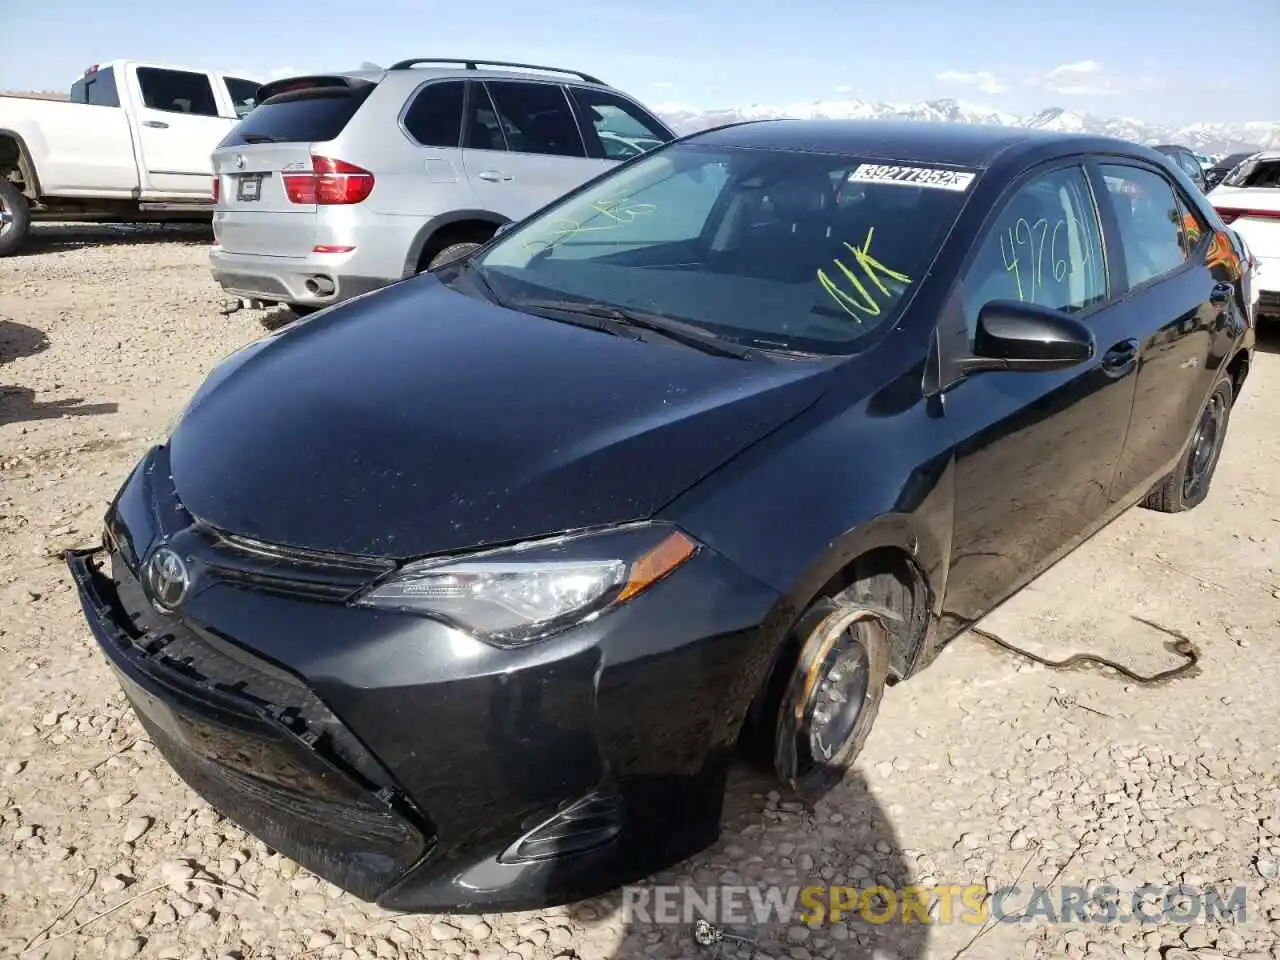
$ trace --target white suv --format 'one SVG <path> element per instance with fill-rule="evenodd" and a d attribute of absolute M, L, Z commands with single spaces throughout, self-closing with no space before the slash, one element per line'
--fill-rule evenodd
<path fill-rule="evenodd" d="M 229 292 L 243 298 L 287 304 L 302 313 L 363 293 L 448 261 L 487 241 L 500 226 L 523 218 L 615 164 L 675 138 L 675 133 L 637 102 L 587 74 L 530 65 L 494 62 L 421 59 L 401 62 L 388 69 L 286 79 L 266 84 L 258 91 L 258 106 L 229 133 L 214 153 L 215 243 L 210 255 L 213 277 Z"/>
<path fill-rule="evenodd" d="M 1221 184 L 1210 191 L 1208 198 L 1224 221 L 1243 238 L 1255 261 L 1254 288 L 1258 301 L 1257 313 L 1261 317 L 1280 318 L 1280 150 L 1257 153 L 1234 168 Z"/>

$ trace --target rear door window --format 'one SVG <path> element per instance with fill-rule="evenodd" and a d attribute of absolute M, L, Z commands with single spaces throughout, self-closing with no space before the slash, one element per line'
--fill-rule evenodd
<path fill-rule="evenodd" d="M 564 88 L 557 84 L 541 82 L 509 81 L 487 81 L 482 85 L 487 88 L 509 150 L 522 153 L 572 157 L 586 157 L 587 153 L 572 109 Z"/>
<path fill-rule="evenodd" d="M 225 81 L 228 92 L 233 103 L 237 118 L 242 118 L 248 115 L 257 105 L 257 92 L 260 86 L 259 82 L 226 76 Z"/>
<path fill-rule="evenodd" d="M 404 128 L 415 141 L 421 145 L 435 147 L 458 147 L 460 142 L 465 91 L 465 81 L 446 81 L 430 83 L 420 89 L 403 117 Z"/>
<path fill-rule="evenodd" d="M 1101 170 L 1116 214 L 1130 288 L 1175 271 L 1184 265 L 1188 260 L 1187 241 L 1182 215 L 1172 187 L 1162 175 L 1145 168 L 1103 163 Z"/>
<path fill-rule="evenodd" d="M 215 117 L 219 115 L 212 85 L 207 74 L 140 66 L 136 71 L 145 106 L 153 110 L 210 117 Z"/>
<path fill-rule="evenodd" d="M 221 143 L 221 147 L 260 143 L 308 143 L 329 141 L 338 137 L 375 87 L 372 83 L 355 86 L 325 86 L 296 90 L 276 95 L 258 106 L 235 127 Z"/>
<path fill-rule="evenodd" d="M 600 156 L 610 159 L 623 160 L 648 151 L 669 141 L 672 137 L 662 124 L 626 99 L 605 91 L 587 88 L 571 87 L 570 91 L 589 127 L 588 133 L 594 133 L 600 147 Z"/>

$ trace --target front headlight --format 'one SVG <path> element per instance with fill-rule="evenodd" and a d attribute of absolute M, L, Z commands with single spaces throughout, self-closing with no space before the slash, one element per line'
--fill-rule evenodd
<path fill-rule="evenodd" d="M 432 559 L 407 564 L 355 600 L 358 605 L 420 614 L 436 618 L 503 647 L 521 646 L 593 618 L 627 601 L 676 569 L 696 553 L 700 544 L 668 524 L 638 524 L 611 530 L 531 542 L 465 557 Z"/>

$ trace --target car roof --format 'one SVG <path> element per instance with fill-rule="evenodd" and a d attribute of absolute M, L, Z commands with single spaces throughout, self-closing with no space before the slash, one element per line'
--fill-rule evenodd
<path fill-rule="evenodd" d="M 470 69 L 460 66 L 456 67 L 438 66 L 395 69 L 334 71 L 314 74 L 301 74 L 292 79 L 302 79 L 308 76 L 322 76 L 339 77 L 378 84 L 399 82 L 403 87 L 416 87 L 426 80 L 438 78 L 491 80 L 502 79 L 551 82 L 613 90 L 608 84 L 590 82 L 568 71 L 561 73 L 549 69 L 545 73 L 533 70 L 506 70 L 498 68 L 486 68 Z"/>
<path fill-rule="evenodd" d="M 689 136 L 688 141 L 744 147 L 852 155 L 874 160 L 923 162 L 982 169 L 990 166 L 996 159 L 1015 159 L 1019 153 L 1041 152 L 1049 156 L 1078 152 L 1119 153 L 1149 158 L 1151 151 L 1137 144 L 1112 138 L 1006 126 L 919 121 L 857 120 L 767 120 L 742 122 L 719 127 Z"/>

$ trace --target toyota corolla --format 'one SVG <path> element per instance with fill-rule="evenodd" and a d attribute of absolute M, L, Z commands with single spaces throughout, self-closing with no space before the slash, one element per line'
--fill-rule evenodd
<path fill-rule="evenodd" d="M 144 727 L 176 772 L 227 816 L 335 885 L 394 910 L 518 909 L 594 895 L 690 856 L 716 839 L 729 763 L 744 755 L 812 798 L 837 784 L 867 738 L 886 687 L 928 665 L 941 646 L 1130 506 L 1185 511 L 1205 499 L 1253 349 L 1238 260 L 1220 219 L 1180 169 L 1147 148 L 1103 139 L 955 125 L 773 121 L 707 130 L 634 159 L 577 189 L 458 262 L 331 309 L 246 347 L 213 370 L 166 441 L 145 454 L 109 508 L 102 546 L 67 555 L 88 621 Z"/>

